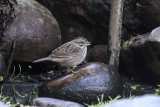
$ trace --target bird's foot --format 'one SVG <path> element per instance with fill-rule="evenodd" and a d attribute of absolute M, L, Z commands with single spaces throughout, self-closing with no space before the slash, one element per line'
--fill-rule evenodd
<path fill-rule="evenodd" d="M 71 72 L 75 74 L 76 72 L 71 69 L 72 68 L 67 67 L 67 69 Z"/>

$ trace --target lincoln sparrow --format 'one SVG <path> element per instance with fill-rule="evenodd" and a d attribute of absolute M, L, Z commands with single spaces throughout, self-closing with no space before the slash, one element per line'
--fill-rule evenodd
<path fill-rule="evenodd" d="M 72 67 L 78 65 L 85 59 L 87 52 L 87 46 L 90 45 L 90 42 L 86 41 L 88 40 L 82 37 L 79 37 L 74 39 L 73 40 L 66 43 L 57 48 L 58 49 L 53 50 L 51 54 L 47 57 L 33 61 L 33 63 L 44 61 L 52 61 L 58 63 L 63 67 L 66 67 L 70 69 L 69 67 Z"/>

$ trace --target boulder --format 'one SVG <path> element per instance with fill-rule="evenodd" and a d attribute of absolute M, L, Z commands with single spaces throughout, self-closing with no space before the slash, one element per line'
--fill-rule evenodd
<path fill-rule="evenodd" d="M 81 104 L 85 103 L 89 104 L 98 102 L 97 101 L 97 97 L 102 97 L 100 96 L 104 95 L 104 99 L 109 99 L 108 96 L 110 96 L 113 98 L 117 96 L 117 95 L 121 93 L 122 84 L 121 81 L 119 74 L 117 72 L 109 71 L 107 65 L 103 63 L 93 62 L 89 63 L 88 63 L 79 68 L 79 70 L 75 71 L 75 73 L 68 75 L 65 76 L 55 80 L 50 81 L 46 83 L 40 88 L 39 92 L 39 96 L 42 97 L 49 97 L 67 100 L 74 101 L 81 103 Z"/>
<path fill-rule="evenodd" d="M 15 40 L 16 42 L 16 46 L 15 48 L 13 60 L 16 61 L 27 62 L 31 62 L 34 60 L 47 56 L 52 50 L 56 48 L 60 45 L 61 37 L 59 26 L 56 20 L 53 16 L 52 13 L 43 6 L 37 2 L 33 0 L 17 0 L 17 4 L 13 5 L 15 16 L 15 18 L 10 26 L 7 27 L 4 32 L 4 36 L 2 37 L 2 41 L 0 44 L 0 51 L 2 51 L 6 53 L 6 58 L 10 57 L 9 56 L 12 45 L 12 41 Z"/>
<path fill-rule="evenodd" d="M 10 81 L 9 79 L 7 83 L 6 81 L 0 84 L 2 100 L 7 101 L 8 101 L 12 104 L 17 104 L 18 101 L 19 103 L 24 105 L 28 105 L 30 101 L 38 96 L 38 89 L 41 82 L 38 83 L 24 82 L 22 80 L 18 80 L 17 78 L 12 77 L 11 79 L 10 77 Z M 19 77 L 22 78 L 24 77 Z M 13 98 L 14 96 L 14 100 Z M 1 107 L 3 107 L 2 105 Z"/>
<path fill-rule="evenodd" d="M 145 95 L 137 97 L 130 99 L 132 98 L 118 100 L 110 104 L 106 104 L 100 107 L 159 107 L 160 103 L 159 100 L 160 102 L 160 96 L 155 95 L 151 95 L 147 94 L 149 95 Z"/>
<path fill-rule="evenodd" d="M 87 55 L 86 60 L 90 62 L 98 62 L 107 63 L 106 59 L 107 60 L 108 59 L 107 56 L 107 45 L 97 45 L 92 48 L 88 50 L 90 51 L 87 53 Z"/>
<path fill-rule="evenodd" d="M 160 55 L 160 36 L 159 31 L 160 33 L 160 27 L 159 27 L 155 29 L 150 33 L 146 33 L 148 34 L 141 35 L 134 37 L 130 40 L 125 42 L 122 47 L 121 55 L 121 59 L 120 66 L 122 68 L 121 70 L 124 74 L 124 72 L 137 79 L 138 80 L 142 80 L 143 82 L 155 84 L 160 83 L 160 59 L 159 53 Z"/>
<path fill-rule="evenodd" d="M 108 41 L 108 34 L 109 24 L 110 14 L 111 0 L 62 0 L 58 0 L 60 1 L 54 0 L 36 0 L 48 8 L 54 15 L 59 23 L 62 33 L 62 41 L 63 43 L 81 35 L 84 36 L 95 45 L 96 44 L 103 45 L 107 43 Z M 125 31 L 125 39 L 129 38 L 130 34 L 134 34 L 136 32 L 134 31 L 139 31 L 139 26 L 141 23 L 137 17 L 137 15 L 135 12 L 136 2 L 132 0 L 126 0 L 124 4 L 123 27 L 123 34 Z"/>
<path fill-rule="evenodd" d="M 62 33 L 62 41 L 63 43 L 72 39 L 78 36 L 83 36 L 87 38 L 90 41 L 95 44 L 103 44 L 107 43 L 107 41 L 108 37 L 105 35 L 108 35 L 108 29 L 110 10 L 110 0 L 105 0 L 107 1 L 101 0 L 58 0 L 60 1 L 54 0 L 36 0 L 41 3 L 49 9 L 54 15 L 59 23 Z"/>
<path fill-rule="evenodd" d="M 3 107 L 11 107 L 9 105 L 5 104 L 4 103 L 0 101 L 0 106 Z"/>
<path fill-rule="evenodd" d="M 53 98 L 39 97 L 34 99 L 33 100 L 31 105 L 34 106 L 38 106 L 42 107 L 46 106 L 55 107 L 85 107 L 82 105 L 74 102 L 61 100 Z"/>

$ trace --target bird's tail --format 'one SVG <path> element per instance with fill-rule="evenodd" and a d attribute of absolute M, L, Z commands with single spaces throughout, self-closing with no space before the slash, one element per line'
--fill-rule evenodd
<path fill-rule="evenodd" d="M 44 57 L 46 58 L 43 58 L 33 61 L 33 63 L 41 62 L 45 61 L 49 61 L 51 59 L 48 57 Z"/>

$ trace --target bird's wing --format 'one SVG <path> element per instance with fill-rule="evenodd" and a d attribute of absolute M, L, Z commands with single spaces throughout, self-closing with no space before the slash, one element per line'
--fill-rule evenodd
<path fill-rule="evenodd" d="M 73 46 L 73 44 L 66 44 L 62 45 L 62 46 L 58 48 L 53 51 L 52 52 L 50 55 L 50 56 L 55 57 L 53 56 L 58 57 L 68 57 L 76 55 L 76 54 L 78 51 L 79 50 L 78 47 Z"/>

